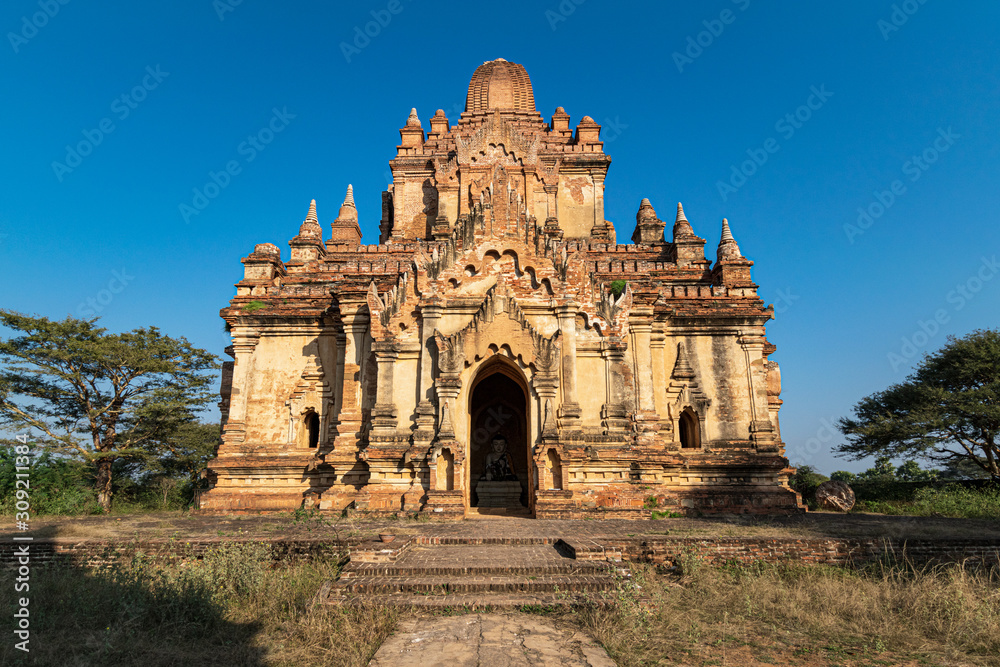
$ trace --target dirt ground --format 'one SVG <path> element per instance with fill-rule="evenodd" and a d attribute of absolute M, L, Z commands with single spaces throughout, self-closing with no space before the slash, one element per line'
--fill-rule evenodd
<path fill-rule="evenodd" d="M 522 536 L 543 536 L 585 533 L 589 536 L 624 536 L 821 538 L 970 539 L 1000 539 L 1000 521 L 815 512 L 797 516 L 772 517 L 722 516 L 717 517 L 632 520 L 613 519 L 541 520 L 526 518 L 476 518 L 459 522 L 428 519 L 395 519 L 282 513 L 263 515 L 214 515 L 177 511 L 116 516 L 32 517 L 29 532 L 37 539 L 49 538 L 73 540 L 104 539 L 124 540 L 149 539 L 263 538 L 369 539 L 382 532 L 409 535 L 424 533 L 447 534 L 454 532 L 491 534 L 513 532 Z M 0 533 L 6 539 L 14 535 L 12 522 L 7 522 Z"/>

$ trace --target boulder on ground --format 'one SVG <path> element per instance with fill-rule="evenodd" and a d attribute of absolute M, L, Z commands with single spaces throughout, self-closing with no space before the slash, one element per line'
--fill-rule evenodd
<path fill-rule="evenodd" d="M 816 500 L 820 509 L 846 512 L 851 510 L 855 503 L 855 494 L 849 485 L 845 482 L 832 480 L 821 483 L 817 488 L 815 494 Z"/>

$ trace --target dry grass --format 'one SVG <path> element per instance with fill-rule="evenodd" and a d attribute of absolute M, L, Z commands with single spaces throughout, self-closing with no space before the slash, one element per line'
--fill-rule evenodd
<path fill-rule="evenodd" d="M 241 590 L 225 585 L 226 574 L 201 565 L 161 568 L 135 561 L 99 571 L 74 569 L 37 569 L 31 577 L 31 654 L 26 657 L 7 640 L 0 649 L 0 664 L 142 666 L 216 664 L 250 666 L 364 666 L 396 625 L 396 612 L 376 607 L 333 608 L 311 603 L 323 582 L 337 576 L 336 563 L 320 563 L 265 570 L 261 578 L 237 574 L 236 581 L 246 584 Z M 5 595 L 1 613 L 10 619 L 13 609 Z"/>
<path fill-rule="evenodd" d="M 563 616 L 595 637 L 620 665 L 845 665 L 976 665 L 1000 667 L 1000 572 L 947 567 L 916 569 L 903 564 L 881 565 L 861 571 L 819 566 L 738 566 L 713 569 L 689 557 L 682 575 L 660 573 L 648 566 L 631 567 L 631 576 L 623 577 L 612 606 L 588 608 Z M 98 664 L 151 667 L 180 664 L 271 665 L 365 665 L 397 623 L 397 612 L 375 606 L 339 608 L 311 604 L 322 583 L 338 576 L 337 564 L 329 561 L 272 568 L 266 545 L 223 545 L 202 563 L 157 568 L 140 557 L 104 570 L 38 569 L 31 578 L 32 664 L 69 666 Z M 21 655 L 6 641 L 0 649 L 1 664 L 14 664 Z M 6 595 L 0 613 L 9 618 L 13 610 Z"/>
<path fill-rule="evenodd" d="M 620 665 L 733 665 L 784 664 L 807 665 L 899 665 L 903 664 L 1000 665 L 1000 573 L 943 566 L 918 570 L 908 567 L 880 567 L 862 572 L 819 566 L 766 566 L 711 569 L 689 562 L 688 573 L 680 578 L 656 573 L 651 567 L 634 569 L 641 597 L 626 592 L 616 607 L 589 609 L 578 615 L 582 627 L 600 641 Z"/>

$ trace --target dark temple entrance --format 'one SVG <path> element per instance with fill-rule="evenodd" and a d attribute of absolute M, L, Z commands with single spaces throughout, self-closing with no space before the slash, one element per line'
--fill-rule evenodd
<path fill-rule="evenodd" d="M 519 371 L 502 362 L 492 364 L 480 372 L 470 398 L 470 435 L 469 444 L 470 506 L 485 510 L 491 508 L 513 510 L 524 510 L 530 506 L 532 471 L 529 465 L 527 423 L 527 397 Z"/>

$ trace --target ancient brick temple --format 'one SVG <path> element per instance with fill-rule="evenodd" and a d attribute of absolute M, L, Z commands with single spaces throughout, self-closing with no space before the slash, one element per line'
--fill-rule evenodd
<path fill-rule="evenodd" d="M 617 244 L 615 226 L 604 217 L 604 182 L 610 163 L 600 139 L 601 126 L 585 115 L 574 128 L 562 106 L 546 122 L 536 109 L 526 68 L 500 59 L 482 64 L 472 75 L 465 110 L 454 123 L 439 110 L 425 123 L 411 110 L 391 165 L 393 182 L 383 194 L 379 244 L 363 244 L 351 186 L 326 239 L 313 202 L 284 262 L 277 245 L 261 243 L 243 261 L 245 273 L 229 306 L 221 311 L 234 338 L 222 385 L 223 442 L 209 468 L 210 488 L 200 496 L 202 509 L 227 511 L 308 508 L 427 513 L 456 517 L 482 512 L 519 512 L 539 516 L 648 516 L 651 509 L 708 512 L 796 512 L 804 509 L 789 483 L 778 423 L 780 375 L 764 330 L 774 311 L 759 298 L 746 260 L 724 219 L 714 267 L 679 203 L 670 235 L 648 199 L 641 200 L 630 244 Z"/>

